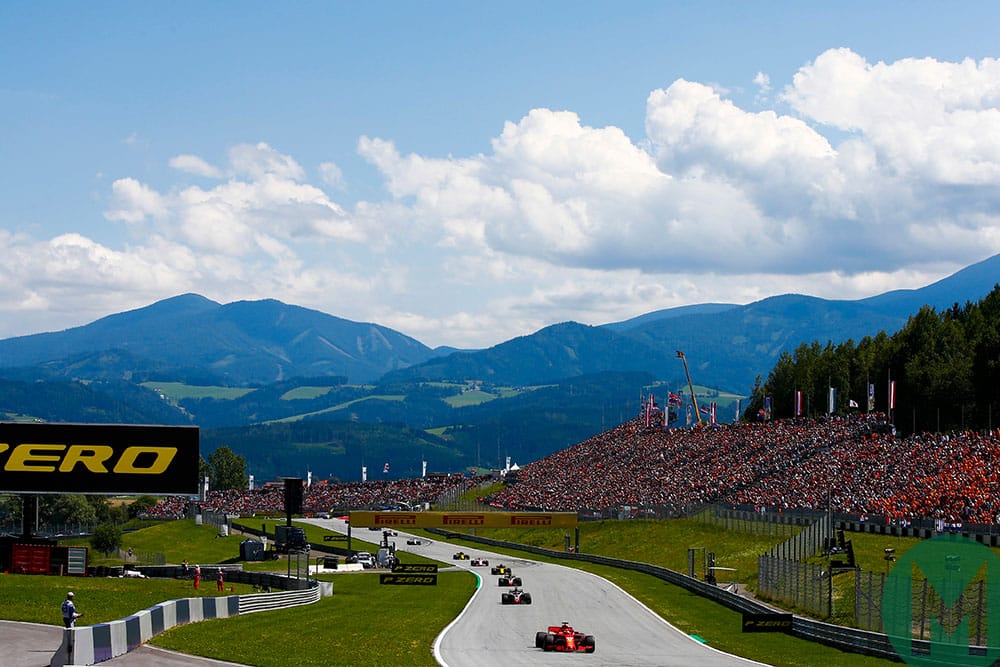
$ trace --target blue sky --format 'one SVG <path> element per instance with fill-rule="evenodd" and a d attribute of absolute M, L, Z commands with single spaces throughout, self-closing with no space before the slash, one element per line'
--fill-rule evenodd
<path fill-rule="evenodd" d="M 598 325 L 662 308 L 708 302 L 744 303 L 786 292 L 851 299 L 932 282 L 1000 251 L 1000 66 L 996 36 L 1000 7 L 997 3 L 605 2 L 117 3 L 0 3 L 0 337 L 64 329 L 182 293 L 195 292 L 221 302 L 270 297 L 354 320 L 378 322 L 433 345 L 485 347 L 566 319 Z"/>

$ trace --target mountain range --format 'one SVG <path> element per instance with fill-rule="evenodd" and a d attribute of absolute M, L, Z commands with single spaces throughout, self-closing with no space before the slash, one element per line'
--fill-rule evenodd
<path fill-rule="evenodd" d="M 603 371 L 644 371 L 666 381 L 681 378 L 676 351 L 685 351 L 697 383 L 744 394 L 759 375 L 765 377 L 780 353 L 807 341 L 836 342 L 897 330 L 925 304 L 940 310 L 980 299 L 992 290 L 1000 275 L 1000 254 L 920 289 L 895 291 L 859 300 L 830 300 L 794 294 L 771 297 L 746 305 L 706 304 L 659 310 L 628 320 L 595 327 L 567 321 L 483 350 L 432 349 L 412 337 L 377 324 L 356 322 L 271 299 L 220 304 L 195 294 L 185 294 L 67 330 L 0 340 L 0 372 L 2 376 L 41 379 L 120 380 L 134 382 L 155 380 L 242 387 L 258 386 L 299 377 L 343 376 L 350 383 L 487 380 L 495 384 L 536 385 Z"/>
<path fill-rule="evenodd" d="M 920 289 L 895 291 L 860 300 L 830 300 L 794 294 L 772 297 L 745 305 L 709 303 L 655 311 L 624 321 L 595 326 L 566 321 L 482 350 L 432 349 L 412 337 L 377 324 L 355 322 L 272 299 L 221 304 L 195 294 L 181 295 L 71 329 L 0 340 L 0 417 L 54 421 L 199 424 L 204 453 L 224 444 L 245 455 L 257 475 L 300 474 L 307 465 L 345 479 L 356 479 L 363 461 L 395 457 L 394 475 L 419 474 L 422 451 L 433 454 L 432 469 L 449 471 L 498 462 L 508 455 L 523 463 L 579 441 L 637 413 L 641 394 L 653 386 L 686 387 L 685 373 L 676 353 L 684 350 L 694 382 L 713 391 L 746 396 L 758 377 L 765 379 L 781 353 L 808 342 L 833 343 L 898 331 L 923 305 L 942 310 L 982 299 L 996 286 L 1000 270 L 1000 254 Z"/>

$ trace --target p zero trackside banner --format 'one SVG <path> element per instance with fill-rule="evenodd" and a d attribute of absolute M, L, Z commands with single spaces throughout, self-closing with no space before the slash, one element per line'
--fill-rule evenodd
<path fill-rule="evenodd" d="M 569 512 L 447 512 L 350 511 L 350 522 L 353 527 L 395 527 L 403 529 L 410 528 L 502 528 L 519 527 L 542 528 L 576 528 L 578 524 L 578 514 Z"/>
<path fill-rule="evenodd" d="M 48 423 L 0 423 L 0 492 L 113 494 L 194 495 L 198 493 L 199 451 L 199 432 L 198 427 Z"/>

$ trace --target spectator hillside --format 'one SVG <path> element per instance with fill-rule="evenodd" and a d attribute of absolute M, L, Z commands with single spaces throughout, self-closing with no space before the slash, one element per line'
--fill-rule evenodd
<path fill-rule="evenodd" d="M 467 477 L 459 474 L 420 478 L 349 483 L 330 483 L 323 481 L 311 485 L 304 493 L 303 510 L 308 513 L 355 509 L 373 509 L 383 507 L 397 507 L 404 503 L 409 506 L 435 502 L 445 493 L 458 493 L 477 486 L 489 478 Z M 247 516 L 258 514 L 282 514 L 284 510 L 284 485 L 265 485 L 262 489 L 210 491 L 206 500 L 198 503 L 202 511 Z M 147 513 L 144 518 L 165 519 L 181 518 L 186 515 L 188 501 L 186 497 L 178 496 L 165 499 Z"/>
<path fill-rule="evenodd" d="M 1000 432 L 921 433 L 899 438 L 883 413 L 864 415 L 742 423 L 704 428 L 648 428 L 642 416 L 521 468 L 502 490 L 482 500 L 494 507 L 514 510 L 599 511 L 629 507 L 657 508 L 669 515 L 680 515 L 692 507 L 711 502 L 780 510 L 827 510 L 885 521 L 907 521 L 926 518 L 990 525 L 1000 523 Z M 449 474 L 435 477 L 354 483 L 315 483 L 305 492 L 305 512 L 405 506 L 435 502 L 442 494 L 466 491 L 489 480 Z M 242 515 L 284 512 L 283 486 L 269 485 L 253 491 L 213 491 L 200 506 L 203 511 Z M 165 499 L 148 514 L 154 518 L 175 518 L 185 515 L 185 497 Z"/>
<path fill-rule="evenodd" d="M 824 509 L 893 521 L 929 518 L 985 524 L 997 523 L 1000 506 L 997 502 L 1000 447 L 997 433 L 962 432 L 944 435 L 918 434 L 904 438 L 896 437 L 884 414 L 746 423 L 696 429 L 647 429 L 641 417 L 521 468 L 514 483 L 486 499 L 491 505 L 511 509 L 543 509 L 557 511 L 600 510 L 624 507 L 661 507 L 673 515 L 701 503 L 724 503 L 774 509 Z"/>

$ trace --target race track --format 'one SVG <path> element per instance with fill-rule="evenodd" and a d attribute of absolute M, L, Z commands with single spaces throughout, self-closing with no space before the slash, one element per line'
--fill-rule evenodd
<path fill-rule="evenodd" d="M 503 563 L 524 581 L 522 588 L 532 595 L 532 605 L 500 605 L 501 589 L 489 567 L 472 568 L 469 561 L 456 561 L 451 558 L 459 548 L 444 541 L 421 538 L 424 543 L 418 546 L 406 546 L 407 533 L 392 538 L 403 562 L 407 551 L 475 572 L 481 576 L 481 585 L 462 614 L 437 639 L 435 653 L 439 661 L 448 667 L 508 667 L 512 665 L 550 665 L 562 659 L 572 659 L 572 664 L 612 666 L 701 667 L 743 666 L 761 664 L 714 650 L 682 633 L 609 581 L 573 568 L 508 557 L 478 549 L 463 549 L 473 557 L 486 557 L 492 565 Z M 596 638 L 596 651 L 592 654 L 579 653 L 572 656 L 544 652 L 534 646 L 535 633 L 565 621 Z M 336 519 L 309 521 L 338 532 L 346 532 L 346 524 Z M 356 528 L 351 537 L 377 542 L 381 533 Z"/>

